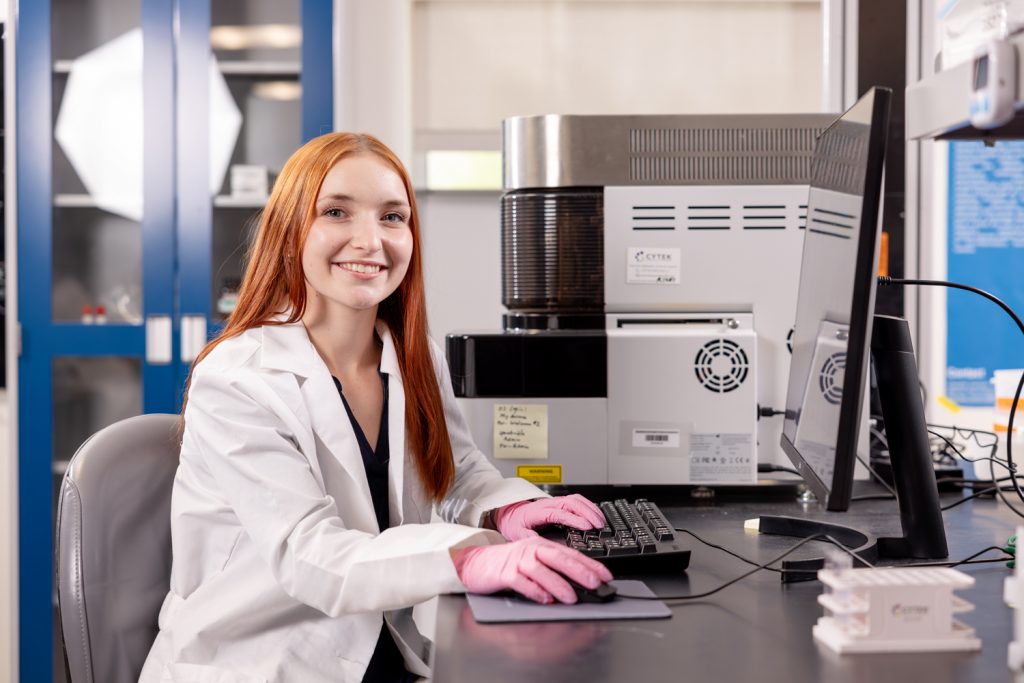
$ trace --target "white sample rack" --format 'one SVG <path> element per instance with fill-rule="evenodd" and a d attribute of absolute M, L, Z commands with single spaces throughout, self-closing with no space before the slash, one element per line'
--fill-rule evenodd
<path fill-rule="evenodd" d="M 1008 665 L 1013 677 L 1014 683 L 1024 683 L 1024 565 L 1016 551 L 1024 539 L 1024 526 L 1018 526 L 1013 544 L 1014 548 L 1015 562 L 1013 574 L 1004 580 L 1004 599 L 1009 607 L 1014 609 L 1013 619 L 1014 629 L 1013 639 L 1008 646 Z"/>
<path fill-rule="evenodd" d="M 827 589 L 817 600 L 827 611 L 812 629 L 816 639 L 838 653 L 910 652 L 932 651 L 967 651 L 980 649 L 981 643 L 971 628 L 955 619 L 953 615 L 973 610 L 972 604 L 954 595 L 953 591 L 973 586 L 975 580 L 965 573 L 949 568 L 859 568 L 855 569 L 826 569 L 818 572 L 818 577 Z"/>

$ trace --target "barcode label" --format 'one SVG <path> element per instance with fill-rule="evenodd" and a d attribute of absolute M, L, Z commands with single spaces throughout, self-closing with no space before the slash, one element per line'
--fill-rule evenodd
<path fill-rule="evenodd" d="M 674 430 L 634 429 L 632 432 L 632 444 L 634 448 L 678 448 L 680 444 L 680 430 Z"/>

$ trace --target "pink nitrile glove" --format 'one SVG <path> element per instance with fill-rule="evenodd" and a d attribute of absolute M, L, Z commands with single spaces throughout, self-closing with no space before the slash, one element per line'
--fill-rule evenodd
<path fill-rule="evenodd" d="M 463 548 L 453 553 L 453 561 L 459 578 L 466 587 L 468 592 L 486 594 L 510 589 L 536 602 L 546 604 L 558 601 L 571 604 L 577 601 L 576 593 L 565 579 L 567 577 L 591 590 L 612 579 L 611 573 L 604 565 L 567 546 L 539 537 L 532 537 L 504 544 Z"/>
<path fill-rule="evenodd" d="M 558 524 L 582 530 L 599 529 L 605 525 L 605 519 L 599 508 L 593 503 L 579 494 L 573 494 L 568 496 L 547 498 L 510 504 L 497 509 L 494 516 L 496 529 L 508 540 L 513 541 L 538 535 L 534 529 L 552 524 Z"/>

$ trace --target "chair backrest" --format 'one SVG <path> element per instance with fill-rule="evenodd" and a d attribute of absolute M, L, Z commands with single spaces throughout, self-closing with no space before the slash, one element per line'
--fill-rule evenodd
<path fill-rule="evenodd" d="M 170 500 L 179 452 L 176 415 L 152 414 L 125 419 L 96 433 L 83 444 L 71 460 L 60 489 L 56 536 L 56 560 L 59 612 L 69 676 L 72 683 L 135 683 L 158 631 L 157 616 L 169 589 L 171 563 Z"/>

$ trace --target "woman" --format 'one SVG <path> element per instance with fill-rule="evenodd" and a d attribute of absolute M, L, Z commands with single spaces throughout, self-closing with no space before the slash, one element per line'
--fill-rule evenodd
<path fill-rule="evenodd" d="M 184 412 L 181 457 L 172 500 L 172 586 L 160 614 L 160 631 L 144 667 L 142 681 L 402 681 L 428 674 L 426 643 L 411 620 L 411 606 L 445 592 L 514 590 L 539 602 L 576 600 L 565 576 L 591 589 L 612 577 L 604 566 L 570 549 L 539 538 L 532 528 L 554 522 L 587 529 L 604 523 L 598 508 L 582 497 L 550 498 L 522 479 L 503 479 L 475 447 L 455 401 L 445 363 L 427 336 L 418 220 L 411 182 L 397 157 L 374 137 L 337 132 L 312 140 L 294 154 L 278 178 L 254 240 L 237 307 L 222 334 L 207 346 L 194 363 Z M 434 509 L 446 523 L 429 523 Z"/>

